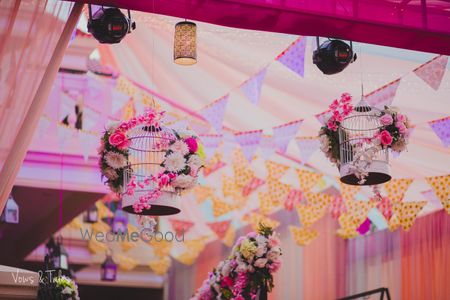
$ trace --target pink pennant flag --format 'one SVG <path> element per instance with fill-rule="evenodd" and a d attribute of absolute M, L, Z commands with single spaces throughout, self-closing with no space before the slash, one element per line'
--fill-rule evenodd
<path fill-rule="evenodd" d="M 207 120 L 216 131 L 217 133 L 221 133 L 223 125 L 223 121 L 227 103 L 228 103 L 229 94 L 228 94 L 224 96 L 223 97 L 216 100 L 212 103 L 201 109 L 199 113 L 200 113 L 205 120 Z"/>
<path fill-rule="evenodd" d="M 430 189 L 432 190 L 429 190 L 421 192 L 422 194 L 435 208 L 440 209 L 444 208 L 441 202 L 434 192 L 434 190 Z"/>
<path fill-rule="evenodd" d="M 444 146 L 444 147 L 448 147 L 450 144 L 450 116 L 441 119 L 430 121 L 429 124 L 432 129 L 434 132 L 439 138 Z"/>
<path fill-rule="evenodd" d="M 293 208 L 302 201 L 303 197 L 303 194 L 301 190 L 295 189 L 291 189 L 285 200 L 284 205 L 285 209 L 289 211 L 292 211 Z"/>
<path fill-rule="evenodd" d="M 445 73 L 448 60 L 448 56 L 440 55 L 425 63 L 420 66 L 413 71 L 416 75 L 424 81 L 432 88 L 435 90 L 439 89 L 442 79 Z"/>
<path fill-rule="evenodd" d="M 332 218 L 337 219 L 344 213 L 345 213 L 347 209 L 346 208 L 345 203 L 342 197 L 340 196 L 335 196 L 331 203 L 330 207 L 330 211 Z"/>
<path fill-rule="evenodd" d="M 384 108 L 384 106 L 390 106 L 392 103 L 396 94 L 397 89 L 400 83 L 400 78 L 397 79 L 379 88 L 364 96 L 364 98 L 369 105 L 379 108 Z"/>
<path fill-rule="evenodd" d="M 273 132 L 274 142 L 276 146 L 277 150 L 278 150 L 282 153 L 286 153 L 287 147 L 292 138 L 294 138 L 298 131 L 303 121 L 302 119 L 283 124 L 275 127 L 273 127 Z"/>
<path fill-rule="evenodd" d="M 303 138 L 298 138 L 296 139 L 297 143 L 300 153 L 300 159 L 303 165 L 304 164 L 305 164 L 316 150 L 319 149 L 320 143 L 318 139 L 316 138 L 309 138 L 301 137 Z"/>
<path fill-rule="evenodd" d="M 252 104 L 257 105 L 259 101 L 261 93 L 262 84 L 266 75 L 267 67 L 266 67 L 260 71 L 242 84 L 240 88 L 245 95 Z"/>
<path fill-rule="evenodd" d="M 228 221 L 220 221 L 211 223 L 207 223 L 208 226 L 218 237 L 220 239 L 224 238 L 230 226 L 231 222 L 231 220 L 226 220 Z"/>
<path fill-rule="evenodd" d="M 245 197 L 249 196 L 250 194 L 265 183 L 265 180 L 255 177 L 247 184 L 247 185 L 243 187 L 242 194 Z"/>
<path fill-rule="evenodd" d="M 329 110 L 328 110 L 321 113 L 315 115 L 316 118 L 323 127 L 332 115 L 332 112 Z"/>
<path fill-rule="evenodd" d="M 200 134 L 199 137 L 204 147 L 207 161 L 208 160 L 212 158 L 223 138 L 223 135 L 215 134 Z"/>
<path fill-rule="evenodd" d="M 276 59 L 277 60 L 288 68 L 302 77 L 304 76 L 304 66 L 305 50 L 307 38 L 305 37 L 300 37 L 293 42 L 290 46 L 279 55 Z"/>
<path fill-rule="evenodd" d="M 276 147 L 274 142 L 273 140 L 273 136 L 268 136 L 264 135 L 261 139 L 259 148 L 260 148 L 261 153 L 261 157 L 265 160 L 269 159 L 275 152 L 276 151 Z"/>
<path fill-rule="evenodd" d="M 182 235 L 191 229 L 194 225 L 194 223 L 190 221 L 186 221 L 174 219 L 170 218 L 169 221 L 177 236 Z"/>
<path fill-rule="evenodd" d="M 253 158 L 253 156 L 260 143 L 262 135 L 263 130 L 257 130 L 253 131 L 249 131 L 239 132 L 235 133 L 235 138 L 237 142 L 241 147 L 243 151 L 244 155 L 249 162 L 251 162 Z"/>

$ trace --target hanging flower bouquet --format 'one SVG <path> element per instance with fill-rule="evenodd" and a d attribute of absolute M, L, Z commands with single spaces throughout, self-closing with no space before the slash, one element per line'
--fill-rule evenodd
<path fill-rule="evenodd" d="M 399 153 L 405 150 L 408 143 L 411 127 L 410 121 L 406 115 L 400 114 L 398 109 L 395 107 L 387 107 L 387 105 L 383 111 L 382 109 L 382 115 L 380 119 L 382 126 L 379 131 L 374 137 L 374 138 L 378 144 L 378 140 L 380 145 L 383 149 L 389 148 L 393 151 Z"/>
<path fill-rule="evenodd" d="M 80 299 L 78 291 L 78 287 L 76 283 L 70 278 L 62 275 L 60 276 L 54 277 L 51 283 L 47 283 L 45 284 L 41 282 L 38 294 L 38 299 L 47 300 L 78 300 Z M 46 276 L 43 280 L 47 280 Z"/>
<path fill-rule="evenodd" d="M 276 235 L 271 228 L 261 224 L 257 232 L 252 232 L 243 237 L 239 238 L 233 248 L 230 256 L 219 264 L 213 271 L 209 273 L 209 278 L 205 280 L 191 300 L 231 299 L 236 300 L 257 299 L 258 293 L 261 297 L 263 293 L 270 292 L 274 286 L 273 281 L 273 273 L 277 272 L 281 265 L 281 254 L 280 242 Z"/>

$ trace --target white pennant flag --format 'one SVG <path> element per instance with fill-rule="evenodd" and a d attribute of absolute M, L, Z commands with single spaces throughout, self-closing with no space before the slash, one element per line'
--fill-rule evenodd
<path fill-rule="evenodd" d="M 298 138 L 296 139 L 300 154 L 300 159 L 303 165 L 304 164 L 305 164 L 316 150 L 319 149 L 320 143 L 320 141 L 316 138 Z"/>
<path fill-rule="evenodd" d="M 364 96 L 364 98 L 368 104 L 369 104 L 374 107 L 380 108 L 384 108 L 384 106 L 390 106 L 392 103 L 396 94 L 396 92 L 400 83 L 400 78 L 396 80 L 395 80 L 380 88 L 379 88 L 372 92 Z"/>
<path fill-rule="evenodd" d="M 234 151 L 236 147 L 236 141 L 234 137 L 234 134 L 228 131 L 225 131 L 223 135 L 222 154 L 222 160 L 225 161 L 231 161 L 233 156 Z"/>
<path fill-rule="evenodd" d="M 216 131 L 218 133 L 222 133 L 223 121 L 226 108 L 228 102 L 229 94 L 228 94 L 208 105 L 202 109 L 199 112 L 205 120 L 207 120 Z"/>
<path fill-rule="evenodd" d="M 222 141 L 223 137 L 223 135 L 211 134 L 204 134 L 199 136 L 200 139 L 204 147 L 205 152 L 207 161 L 211 159 L 214 155 L 219 145 Z"/>
<path fill-rule="evenodd" d="M 263 135 L 260 142 L 259 149 L 260 147 L 261 157 L 265 160 L 269 159 L 275 152 L 276 150 L 276 146 L 274 142 L 273 136 L 269 136 Z"/>
<path fill-rule="evenodd" d="M 267 67 L 266 67 L 260 71 L 241 85 L 241 89 L 247 98 L 252 104 L 257 105 L 259 101 L 261 93 L 262 84 L 264 80 L 267 71 Z"/>
<path fill-rule="evenodd" d="M 302 124 L 303 120 L 297 120 L 291 122 L 274 127 L 273 128 L 273 134 L 274 142 L 277 148 L 281 153 L 285 153 L 287 149 L 289 142 L 294 138 L 298 131 L 301 124 Z"/>
<path fill-rule="evenodd" d="M 263 130 L 256 130 L 254 131 L 247 131 L 235 133 L 235 138 L 237 142 L 241 147 L 246 158 L 248 162 L 252 162 L 253 156 L 260 143 L 262 135 Z"/>
<path fill-rule="evenodd" d="M 429 85 L 429 86 L 435 90 L 439 89 L 440 85 L 446 71 L 447 64 L 448 60 L 448 56 L 440 55 L 420 66 L 413 71 L 416 75 Z"/>

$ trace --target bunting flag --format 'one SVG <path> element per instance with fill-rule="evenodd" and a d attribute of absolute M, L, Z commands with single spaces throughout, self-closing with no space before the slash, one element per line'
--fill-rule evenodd
<path fill-rule="evenodd" d="M 393 205 L 391 201 L 388 197 L 381 197 L 380 201 L 377 202 L 376 206 L 377 208 L 381 213 L 388 222 L 391 218 L 393 213 Z"/>
<path fill-rule="evenodd" d="M 302 164 L 305 164 L 314 153 L 314 152 L 318 150 L 320 146 L 320 142 L 318 138 L 304 137 L 297 137 L 296 140 L 297 144 L 300 154 L 300 159 Z"/>
<path fill-rule="evenodd" d="M 253 131 L 249 131 L 239 132 L 235 133 L 235 137 L 236 141 L 241 147 L 243 153 L 248 162 L 250 162 L 253 160 L 253 156 L 260 143 L 260 142 L 262 135 L 263 130 L 257 130 Z"/>
<path fill-rule="evenodd" d="M 252 104 L 257 105 L 259 101 L 261 93 L 262 84 L 264 80 L 267 70 L 268 67 L 265 67 L 257 73 L 243 83 L 240 88 L 246 97 Z"/>
<path fill-rule="evenodd" d="M 225 235 L 225 236 L 222 240 L 225 246 L 230 247 L 231 247 L 234 245 L 234 241 L 236 236 L 236 231 L 233 226 L 229 226 L 229 228 Z"/>
<path fill-rule="evenodd" d="M 203 173 L 205 177 L 206 177 L 222 168 L 226 166 L 226 162 L 225 164 L 222 160 L 222 156 L 220 153 L 216 153 L 207 163 L 206 162 L 203 168 Z"/>
<path fill-rule="evenodd" d="M 336 196 L 332 201 L 330 207 L 330 211 L 332 218 L 337 219 L 343 214 L 347 212 L 347 211 L 343 197 L 339 196 Z"/>
<path fill-rule="evenodd" d="M 400 202 L 402 201 L 406 192 L 413 181 L 413 179 L 411 178 L 403 178 L 399 179 L 392 179 L 383 185 L 387 193 L 387 196 L 391 202 L 395 203 Z"/>
<path fill-rule="evenodd" d="M 425 63 L 420 66 L 412 71 L 420 78 L 432 88 L 435 90 L 438 90 L 445 73 L 448 60 L 448 56 L 440 55 Z"/>
<path fill-rule="evenodd" d="M 306 192 L 311 190 L 317 182 L 321 179 L 322 175 L 322 174 L 317 173 L 313 172 L 303 169 L 296 169 L 296 172 L 299 180 L 300 188 L 303 192 Z"/>
<path fill-rule="evenodd" d="M 168 257 L 163 257 L 159 259 L 151 261 L 148 263 L 149 268 L 156 274 L 159 275 L 165 275 L 168 271 L 171 265 L 171 259 Z"/>
<path fill-rule="evenodd" d="M 328 110 L 321 113 L 315 115 L 316 118 L 322 126 L 324 126 L 332 115 L 332 112 L 329 110 Z"/>
<path fill-rule="evenodd" d="M 228 213 L 234 209 L 234 206 L 228 203 L 223 201 L 217 197 L 213 195 L 212 200 L 212 204 L 213 214 L 216 218 Z"/>
<path fill-rule="evenodd" d="M 200 253 L 189 252 L 191 251 L 187 251 L 176 257 L 174 257 L 175 259 L 184 265 L 190 266 L 191 265 L 195 262 L 199 254 Z"/>
<path fill-rule="evenodd" d="M 389 231 L 393 232 L 399 228 L 400 226 L 400 222 L 399 217 L 395 214 L 389 219 L 388 226 Z"/>
<path fill-rule="evenodd" d="M 315 230 L 308 228 L 292 226 L 288 226 L 292 237 L 295 242 L 300 246 L 305 246 L 307 245 L 318 236 L 318 232 Z"/>
<path fill-rule="evenodd" d="M 326 207 L 317 206 L 313 205 L 299 205 L 296 207 L 297 213 L 298 215 L 302 225 L 307 228 L 311 227 L 314 223 L 321 219 L 326 213 L 327 212 Z"/>
<path fill-rule="evenodd" d="M 220 150 L 222 155 L 223 160 L 227 162 L 233 160 L 237 147 L 234 135 L 235 134 L 229 131 L 224 131 L 223 136 L 223 142 Z"/>
<path fill-rule="evenodd" d="M 185 241 L 184 244 L 185 248 L 190 252 L 196 253 L 197 255 L 201 253 L 204 249 L 206 245 L 206 242 L 208 238 L 207 236 L 202 236 L 196 239 L 190 240 Z"/>
<path fill-rule="evenodd" d="M 288 184 L 286 184 L 276 179 L 268 178 L 267 177 L 268 192 L 272 200 L 274 204 L 275 202 L 277 206 L 282 204 L 289 193 L 292 187 Z"/>
<path fill-rule="evenodd" d="M 136 243 L 128 240 L 126 239 L 122 240 L 124 241 L 120 241 L 120 244 L 122 251 L 126 252 L 131 249 L 136 247 Z"/>
<path fill-rule="evenodd" d="M 246 164 L 233 163 L 233 167 L 234 179 L 235 184 L 238 188 L 242 188 L 248 185 L 255 176 L 253 170 Z"/>
<path fill-rule="evenodd" d="M 404 231 L 409 231 L 413 224 L 418 214 L 423 208 L 427 203 L 427 201 L 420 201 L 414 202 L 404 202 L 396 203 L 393 207 L 393 212 L 398 218 L 400 224 Z"/>
<path fill-rule="evenodd" d="M 335 197 L 331 195 L 324 193 L 318 193 L 306 192 L 305 195 L 306 196 L 308 205 L 312 205 L 320 208 L 323 209 L 330 205 Z"/>
<path fill-rule="evenodd" d="M 203 135 L 199 135 L 200 140 L 204 147 L 204 149 L 206 156 L 206 160 L 209 161 L 214 155 L 223 139 L 223 135 L 219 134 L 201 134 Z"/>
<path fill-rule="evenodd" d="M 304 67 L 305 51 L 307 39 L 306 37 L 300 37 L 293 42 L 290 46 L 279 55 L 276 59 L 285 66 L 300 76 L 304 78 Z"/>
<path fill-rule="evenodd" d="M 344 201 L 352 201 L 361 189 L 361 186 L 350 185 L 343 183 L 339 180 L 338 179 L 340 189 L 341 197 L 342 197 Z"/>
<path fill-rule="evenodd" d="M 369 218 L 365 218 L 367 219 L 357 228 L 357 232 L 361 235 L 363 235 L 370 231 L 371 226 L 371 222 Z"/>
<path fill-rule="evenodd" d="M 133 269 L 138 265 L 138 261 L 132 258 L 122 254 L 117 254 L 115 257 L 115 261 L 117 261 L 117 263 L 120 269 L 125 271 L 129 271 Z"/>
<path fill-rule="evenodd" d="M 362 201 L 355 200 L 351 201 L 344 201 L 347 208 L 347 212 L 343 214 L 339 217 L 340 223 L 345 224 L 340 226 L 344 228 L 349 228 L 355 230 L 366 220 L 368 212 L 372 208 L 373 204 L 367 201 Z"/>
<path fill-rule="evenodd" d="M 193 189 L 192 191 L 196 198 L 196 202 L 199 204 L 203 203 L 206 200 L 210 198 L 214 194 L 215 188 L 210 186 L 204 185 L 196 185 Z"/>
<path fill-rule="evenodd" d="M 445 208 L 444 207 L 441 202 L 439 198 L 436 195 L 434 191 L 435 190 L 429 190 L 421 192 L 421 193 L 427 200 L 430 203 L 435 207 L 433 208 L 441 209 Z M 449 212 L 449 210 L 446 211 Z"/>
<path fill-rule="evenodd" d="M 248 222 L 251 226 L 254 231 L 257 231 L 259 227 L 259 224 L 264 224 L 265 226 L 272 227 L 273 229 L 277 228 L 280 224 L 281 223 L 276 220 L 272 219 L 261 214 L 256 213 L 252 212 L 252 213 L 247 214 L 243 217 L 243 221 Z"/>
<path fill-rule="evenodd" d="M 165 257 L 169 256 L 171 250 L 174 243 L 163 239 L 159 241 L 154 240 L 156 239 L 152 239 L 147 243 L 151 246 L 153 250 L 154 255 L 158 256 L 159 257 Z"/>
<path fill-rule="evenodd" d="M 303 192 L 297 189 L 291 188 L 290 192 L 289 193 L 286 198 L 285 203 L 284 201 L 284 206 L 287 211 L 292 211 L 292 210 L 295 206 L 300 204 L 303 198 Z"/>
<path fill-rule="evenodd" d="M 169 218 L 169 221 L 171 225 L 177 236 L 179 236 L 183 235 L 189 231 L 194 225 L 194 223 L 190 221 L 188 221 L 178 220 L 173 218 Z"/>
<path fill-rule="evenodd" d="M 88 245 L 87 245 L 90 252 L 94 254 L 103 254 L 107 252 L 108 250 L 106 243 L 97 241 L 97 239 L 95 238 L 93 238 L 88 241 Z"/>
<path fill-rule="evenodd" d="M 236 186 L 234 178 L 229 176 L 224 173 L 223 172 L 222 179 L 222 192 L 224 197 L 231 196 L 235 195 L 236 191 L 237 190 L 238 190 L 237 186 Z"/>
<path fill-rule="evenodd" d="M 384 108 L 384 106 L 390 106 L 392 103 L 396 94 L 396 92 L 400 83 L 400 78 L 397 79 L 379 88 L 364 96 L 365 101 L 372 106 L 379 108 Z"/>
<path fill-rule="evenodd" d="M 438 136 L 442 143 L 444 147 L 448 147 L 450 144 L 450 116 L 441 119 L 435 120 L 428 122 L 428 123 L 436 135 Z"/>
<path fill-rule="evenodd" d="M 231 222 L 231 220 L 228 220 L 224 221 L 220 221 L 211 223 L 207 223 L 207 226 L 217 235 L 218 239 L 223 239 L 225 236 L 230 226 Z"/>
<path fill-rule="evenodd" d="M 261 157 L 265 160 L 269 159 L 275 152 L 276 151 L 276 147 L 274 141 L 273 136 L 263 135 L 261 139 L 259 149 L 260 149 Z"/>
<path fill-rule="evenodd" d="M 356 229 L 354 228 L 349 227 L 345 227 L 346 222 L 343 222 L 344 226 L 338 229 L 337 230 L 337 235 L 344 239 L 349 239 L 354 238 L 358 236 L 358 233 Z M 347 216 L 344 214 L 338 219 L 341 220 L 343 216 Z"/>
<path fill-rule="evenodd" d="M 266 160 L 265 163 L 266 168 L 268 173 L 267 177 L 270 178 L 276 179 L 280 179 L 290 168 L 290 166 L 275 162 L 270 160 Z"/>
<path fill-rule="evenodd" d="M 429 185 L 433 188 L 435 194 L 441 202 L 448 214 L 450 214 L 450 175 L 444 175 L 442 176 L 426 177 L 426 180 Z"/>
<path fill-rule="evenodd" d="M 272 212 L 274 208 L 278 206 L 278 203 L 272 199 L 271 195 L 267 192 L 259 192 L 258 195 L 259 208 L 260 212 L 264 215 L 268 215 Z"/>
<path fill-rule="evenodd" d="M 209 104 L 205 107 L 200 110 L 199 112 L 202 117 L 209 122 L 212 127 L 214 128 L 217 133 L 222 133 L 223 121 L 224 117 L 226 108 L 228 102 L 229 94 L 228 94 L 220 98 Z"/>
<path fill-rule="evenodd" d="M 257 189 L 265 183 L 265 180 L 255 177 L 242 189 L 242 196 L 244 197 L 248 197 L 251 193 Z"/>
<path fill-rule="evenodd" d="M 303 121 L 302 119 L 301 119 L 277 126 L 273 127 L 273 137 L 275 145 L 278 151 L 282 152 L 280 153 L 285 153 L 287 149 L 289 142 L 294 138 L 298 131 Z"/>

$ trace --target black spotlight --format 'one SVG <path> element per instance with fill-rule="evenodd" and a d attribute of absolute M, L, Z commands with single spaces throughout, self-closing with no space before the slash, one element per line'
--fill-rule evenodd
<path fill-rule="evenodd" d="M 355 52 L 353 53 L 352 43 L 350 40 L 350 45 L 340 40 L 329 39 L 323 43 L 319 47 L 319 37 L 316 37 L 317 46 L 317 50 L 313 51 L 313 62 L 324 74 L 329 75 L 335 74 L 340 72 L 344 70 L 349 64 L 355 61 L 357 57 Z"/>
<path fill-rule="evenodd" d="M 92 15 L 91 5 L 89 5 L 89 18 L 87 27 L 89 32 L 101 43 L 113 44 L 118 43 L 124 38 L 127 33 L 129 33 L 136 28 L 135 22 L 131 20 L 130 10 L 128 10 L 128 18 L 117 8 L 103 8 L 103 7 L 96 12 Z"/>

